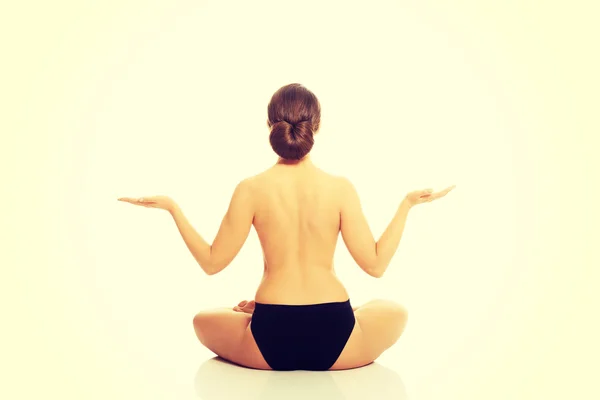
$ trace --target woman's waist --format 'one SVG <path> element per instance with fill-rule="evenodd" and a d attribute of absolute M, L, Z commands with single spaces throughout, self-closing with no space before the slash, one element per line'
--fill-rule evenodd
<path fill-rule="evenodd" d="M 327 273 L 302 274 L 290 273 L 265 274 L 257 290 L 255 297 L 255 301 L 261 303 L 284 304 L 312 304 L 330 302 L 346 301 L 349 297 L 345 288 L 334 273 L 331 271 Z"/>

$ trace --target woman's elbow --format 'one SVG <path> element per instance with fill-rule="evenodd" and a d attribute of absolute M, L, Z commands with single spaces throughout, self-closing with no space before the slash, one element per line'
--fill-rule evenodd
<path fill-rule="evenodd" d="M 385 269 L 380 267 L 377 263 L 371 263 L 366 265 L 362 266 L 362 269 L 369 275 L 375 278 L 381 278 Z"/>
<path fill-rule="evenodd" d="M 206 264 L 202 266 L 202 268 L 208 276 L 209 275 L 214 275 L 220 272 L 224 269 L 229 265 L 229 262 L 212 262 Z"/>
<path fill-rule="evenodd" d="M 204 262 L 202 263 L 198 262 L 198 263 L 203 271 L 209 276 L 214 275 L 220 271 L 215 264 Z"/>
<path fill-rule="evenodd" d="M 384 274 L 387 268 L 387 264 L 385 264 L 385 265 L 380 262 L 373 262 L 366 270 L 367 273 L 371 276 L 377 278 L 381 278 Z"/>
<path fill-rule="evenodd" d="M 375 270 L 371 270 L 367 273 L 371 276 L 375 278 L 381 278 L 383 275 L 384 273 L 385 272 L 377 269 L 373 269 Z"/>

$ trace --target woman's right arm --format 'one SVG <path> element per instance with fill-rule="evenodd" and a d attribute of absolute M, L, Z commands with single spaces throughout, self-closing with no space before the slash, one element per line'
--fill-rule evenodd
<path fill-rule="evenodd" d="M 341 186 L 340 190 L 342 201 L 340 211 L 340 228 L 344 242 L 353 258 L 364 271 L 374 277 L 382 277 L 399 245 L 410 209 L 415 205 L 433 201 L 443 197 L 456 186 L 449 187 L 437 193 L 433 193 L 432 189 L 419 190 L 408 193 L 401 202 L 391 222 L 376 243 L 362 210 L 358 194 L 353 184 L 347 178 L 341 178 Z"/>
<path fill-rule="evenodd" d="M 367 274 L 378 278 L 383 275 L 398 247 L 402 236 L 409 210 L 412 206 L 410 201 L 406 198 L 401 202 L 392 220 L 377 242 L 375 240 L 362 209 L 359 197 L 355 187 L 347 178 L 341 178 L 341 185 L 342 201 L 340 213 L 340 228 L 343 239 L 351 255 L 355 261 Z"/>

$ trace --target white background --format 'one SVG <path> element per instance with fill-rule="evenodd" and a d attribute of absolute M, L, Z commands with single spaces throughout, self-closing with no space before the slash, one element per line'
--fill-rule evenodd
<path fill-rule="evenodd" d="M 358 189 L 374 234 L 381 235 L 406 191 L 458 185 L 446 199 L 412 210 L 399 250 L 383 279 L 371 279 L 356 266 L 340 240 L 335 267 L 354 304 L 387 297 L 406 305 L 411 317 L 400 341 L 377 361 L 397 372 L 413 399 L 514 399 L 595 398 L 589 385 L 598 374 L 597 271 L 597 153 L 598 63 L 592 26 L 594 12 L 579 1 L 566 6 L 530 1 L 444 3 L 432 0 L 415 3 L 399 1 L 350 2 L 212 1 L 143 2 L 136 1 L 20 3 L 0 12 L 5 56 L 2 77 L 2 176 L 4 182 L 2 220 L 2 374 L 7 398 L 178 398 L 193 398 L 197 370 L 212 354 L 198 343 L 191 326 L 194 314 L 203 309 L 231 305 L 253 296 L 262 273 L 261 250 L 254 230 L 236 260 L 224 272 L 208 278 L 193 261 L 167 212 L 117 203 L 116 197 L 166 194 L 176 199 L 200 233 L 211 242 L 237 182 L 270 166 L 276 158 L 269 146 L 265 112 L 270 97 L 280 86 L 299 81 L 316 94 L 322 105 L 322 125 L 311 157 L 323 169 L 349 177 Z M 215 374 L 227 388 L 235 372 Z"/>

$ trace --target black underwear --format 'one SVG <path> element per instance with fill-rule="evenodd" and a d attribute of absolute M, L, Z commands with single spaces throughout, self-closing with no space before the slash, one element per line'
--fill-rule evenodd
<path fill-rule="evenodd" d="M 255 307 L 250 325 L 253 336 L 267 364 L 274 370 L 288 371 L 293 370 L 305 370 L 322 371 L 330 369 L 338 358 L 347 343 L 355 324 L 355 317 L 349 299 L 343 302 L 336 302 L 302 305 L 290 305 L 255 303 Z"/>

